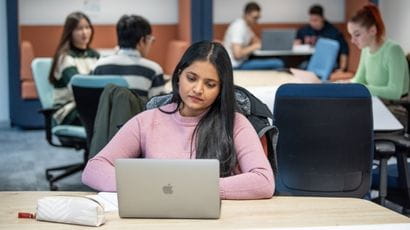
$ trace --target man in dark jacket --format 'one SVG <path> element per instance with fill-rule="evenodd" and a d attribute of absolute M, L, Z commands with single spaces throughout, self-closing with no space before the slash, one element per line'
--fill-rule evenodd
<path fill-rule="evenodd" d="M 347 68 L 349 49 L 345 39 L 342 33 L 333 25 L 326 20 L 324 16 L 324 11 L 322 6 L 318 5 L 314 5 L 310 7 L 309 14 L 309 23 L 298 30 L 297 33 L 294 44 L 296 45 L 301 44 L 308 44 L 314 46 L 316 42 L 320 37 L 332 39 L 338 41 L 340 45 L 337 70 L 345 72 Z"/>

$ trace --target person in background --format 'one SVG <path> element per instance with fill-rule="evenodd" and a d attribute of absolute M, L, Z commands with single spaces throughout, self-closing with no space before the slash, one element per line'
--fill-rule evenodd
<path fill-rule="evenodd" d="M 390 110 L 400 121 L 405 127 L 407 124 L 407 112 L 402 106 L 393 104 L 390 100 L 397 100 L 408 96 L 409 88 L 409 67 L 403 49 L 396 43 L 385 37 L 385 27 L 380 12 L 376 6 L 372 4 L 368 4 L 356 13 L 348 22 L 348 31 L 351 36 L 351 42 L 361 49 L 361 53 L 359 65 L 355 75 L 351 82 L 364 84 L 368 88 L 372 95 L 377 96 L 383 101 Z"/>
<path fill-rule="evenodd" d="M 272 169 L 255 130 L 246 117 L 235 111 L 233 73 L 229 55 L 220 43 L 205 41 L 195 43 L 189 47 L 176 67 L 172 79 L 172 103 L 140 113 L 128 121 L 105 147 L 93 158 L 89 161 L 83 173 L 82 178 L 83 183 L 99 191 L 116 191 L 115 171 L 114 164 L 115 160 L 121 158 L 153 158 L 218 159 L 220 163 L 220 198 L 225 199 L 259 199 L 272 197 L 274 190 L 274 179 Z"/>
<path fill-rule="evenodd" d="M 90 20 L 84 13 L 78 12 L 73 12 L 67 16 L 61 38 L 53 58 L 49 78 L 50 83 L 54 86 L 53 97 L 54 105 L 60 107 L 56 112 L 53 117 L 57 124 L 66 124 L 81 125 L 78 115 L 75 109 L 75 104 L 72 91 L 69 83 L 71 78 L 76 74 L 89 74 L 100 55 L 94 50 L 89 47 L 92 40 L 94 31 Z"/>
<path fill-rule="evenodd" d="M 312 5 L 309 10 L 309 23 L 298 30 L 294 43 L 296 45 L 302 44 L 306 44 L 314 46 L 320 37 L 332 39 L 338 41 L 340 47 L 336 71 L 340 71 L 345 72 L 347 69 L 349 49 L 347 43 L 342 34 L 339 30 L 325 19 L 323 7 L 319 5 Z"/>
<path fill-rule="evenodd" d="M 405 55 L 401 47 L 396 43 L 385 37 L 385 27 L 380 12 L 376 6 L 369 4 L 364 7 L 355 14 L 348 22 L 348 31 L 351 36 L 351 42 L 361 49 L 361 54 L 358 68 L 352 82 L 364 84 L 368 88 L 372 95 L 385 99 L 391 99 L 396 100 L 408 94 L 409 88 L 409 73 L 408 66 Z"/>
<path fill-rule="evenodd" d="M 223 43 L 229 54 L 234 69 L 246 70 L 259 69 L 276 69 L 285 67 L 283 61 L 279 59 L 248 59 L 253 52 L 261 48 L 261 41 L 252 30 L 251 26 L 255 25 L 261 16 L 261 8 L 256 2 L 250 2 L 245 7 L 243 17 L 240 18 L 231 23 L 225 33 Z"/>
<path fill-rule="evenodd" d="M 159 64 L 146 58 L 155 39 L 155 38 L 152 34 L 151 26 L 147 20 L 140 16 L 134 15 L 123 15 L 116 25 L 119 50 L 114 55 L 103 57 L 97 61 L 93 74 L 98 75 L 120 75 L 126 79 L 130 89 L 137 92 L 138 95 L 147 98 L 163 93 L 165 82 L 163 76 L 163 71 Z"/>

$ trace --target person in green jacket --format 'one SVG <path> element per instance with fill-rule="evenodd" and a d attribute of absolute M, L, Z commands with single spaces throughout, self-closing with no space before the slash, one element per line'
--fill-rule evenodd
<path fill-rule="evenodd" d="M 378 8 L 372 4 L 368 4 L 356 13 L 348 22 L 348 31 L 351 36 L 351 42 L 361 49 L 361 54 L 359 66 L 352 82 L 364 84 L 368 88 L 372 95 L 380 97 L 381 99 L 394 100 L 400 99 L 408 94 L 409 88 L 409 70 L 405 55 L 401 47 L 393 41 L 385 38 L 385 27 Z"/>

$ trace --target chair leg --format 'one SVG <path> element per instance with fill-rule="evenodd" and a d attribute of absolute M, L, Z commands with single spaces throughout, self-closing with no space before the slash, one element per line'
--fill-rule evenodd
<path fill-rule="evenodd" d="M 85 165 L 86 164 L 82 163 L 80 164 L 72 165 L 72 167 L 68 168 L 64 173 L 57 175 L 59 176 L 52 177 L 49 181 L 50 190 L 53 191 L 59 190 L 58 189 L 58 187 L 53 183 L 61 179 L 69 176 L 84 169 Z"/>
<path fill-rule="evenodd" d="M 379 204 L 383 206 L 385 206 L 385 201 L 387 194 L 387 158 L 382 158 L 380 159 L 379 174 L 380 178 L 379 185 Z"/>
<path fill-rule="evenodd" d="M 66 170 L 66 171 L 70 170 L 70 168 L 76 167 L 80 164 L 78 163 L 74 164 L 72 164 L 64 166 L 57 167 L 51 168 L 46 169 L 45 174 L 46 172 L 46 177 L 48 181 L 52 180 L 54 178 L 52 174 L 50 173 L 53 171 L 57 171 Z"/>
<path fill-rule="evenodd" d="M 407 158 L 407 154 L 408 153 L 400 151 L 402 152 L 397 153 L 397 164 L 399 176 L 399 181 L 400 185 L 403 190 L 405 198 L 405 201 L 403 205 L 403 213 L 409 213 L 410 211 L 410 174 L 408 166 Z"/>

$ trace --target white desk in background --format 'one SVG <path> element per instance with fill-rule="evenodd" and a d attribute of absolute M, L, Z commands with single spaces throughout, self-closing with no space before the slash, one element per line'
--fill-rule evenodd
<path fill-rule="evenodd" d="M 377 131 L 387 132 L 396 131 L 402 130 L 404 128 L 403 126 L 398 120 L 383 103 L 378 97 L 372 97 L 373 118 L 374 126 L 374 130 Z"/>
<path fill-rule="evenodd" d="M 287 73 L 274 71 L 234 71 L 234 83 L 247 89 L 267 105 L 273 113 L 275 94 L 279 86 L 286 83 L 320 83 L 320 80 L 316 76 L 305 71 L 295 71 L 293 76 Z M 395 131 L 402 130 L 403 126 L 377 97 L 372 97 L 374 131 Z"/>
<path fill-rule="evenodd" d="M 395 131 L 402 130 L 403 126 L 381 101 L 378 97 L 372 97 L 373 126 L 374 131 L 383 132 Z M 262 87 L 258 87 L 252 86 L 254 87 L 246 87 L 249 91 L 266 104 L 273 113 L 274 106 L 275 96 L 278 86 Z"/>
<path fill-rule="evenodd" d="M 289 50 L 257 50 L 253 52 L 253 55 L 256 56 L 260 57 L 269 56 L 308 56 L 313 54 L 315 50 L 315 49 L 309 46 L 305 46 L 301 45 L 303 46 L 294 46 L 293 49 Z"/>
<path fill-rule="evenodd" d="M 281 56 L 308 56 L 313 54 L 314 52 L 313 48 L 312 50 L 301 51 L 287 50 L 257 50 L 253 52 L 253 55 L 259 57 Z"/>

